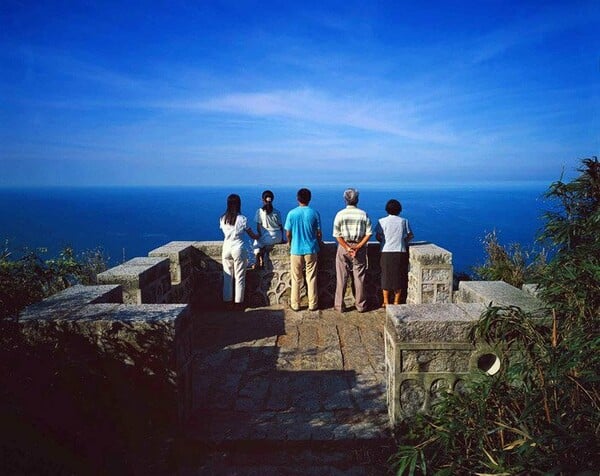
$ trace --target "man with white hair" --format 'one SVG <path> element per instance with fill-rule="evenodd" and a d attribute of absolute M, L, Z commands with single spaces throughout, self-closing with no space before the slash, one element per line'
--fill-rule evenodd
<path fill-rule="evenodd" d="M 344 300 L 350 269 L 353 273 L 355 292 L 355 305 L 358 312 L 365 312 L 367 308 L 366 297 L 364 290 L 364 284 L 367 264 L 366 251 L 366 245 L 372 234 L 372 225 L 367 213 L 357 207 L 359 196 L 358 190 L 350 188 L 344 191 L 344 199 L 346 203 L 346 207 L 338 212 L 335 217 L 333 227 L 333 235 L 338 243 L 336 258 L 336 289 L 334 301 L 334 308 L 340 312 L 344 311 Z"/>

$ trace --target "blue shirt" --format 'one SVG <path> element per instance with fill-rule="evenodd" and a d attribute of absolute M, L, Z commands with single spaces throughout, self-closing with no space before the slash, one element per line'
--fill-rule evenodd
<path fill-rule="evenodd" d="M 308 206 L 299 206 L 290 211 L 286 218 L 284 229 L 291 233 L 291 248 L 290 253 L 293 255 L 306 255 L 318 253 L 319 249 L 318 237 L 321 227 L 320 216 L 318 212 Z"/>

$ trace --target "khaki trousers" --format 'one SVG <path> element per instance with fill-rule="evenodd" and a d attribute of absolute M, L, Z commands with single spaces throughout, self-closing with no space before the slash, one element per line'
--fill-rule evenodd
<path fill-rule="evenodd" d="M 300 305 L 300 291 L 303 280 L 303 269 L 305 269 L 309 308 L 314 310 L 318 306 L 317 283 L 317 254 L 310 254 L 308 255 L 290 255 L 291 269 L 291 285 L 290 306 L 295 309 L 298 309 Z"/>

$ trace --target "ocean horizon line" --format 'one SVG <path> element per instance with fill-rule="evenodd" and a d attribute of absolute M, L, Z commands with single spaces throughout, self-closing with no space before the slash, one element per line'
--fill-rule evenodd
<path fill-rule="evenodd" d="M 247 190 L 264 189 L 277 189 L 296 190 L 303 187 L 318 190 L 340 190 L 348 188 L 356 188 L 360 190 L 397 191 L 420 191 L 427 190 L 450 191 L 458 190 L 467 191 L 490 190 L 546 190 L 552 182 L 539 180 L 521 181 L 479 181 L 451 182 L 420 182 L 392 184 L 388 183 L 351 183 L 307 184 L 299 183 L 299 185 L 266 183 L 246 184 L 172 185 L 159 184 L 153 185 L 149 184 L 83 185 L 54 184 L 50 185 L 20 185 L 0 186 L 0 192 L 47 190 L 51 191 L 86 190 L 189 190 L 195 189 L 220 190 L 227 188 Z"/>

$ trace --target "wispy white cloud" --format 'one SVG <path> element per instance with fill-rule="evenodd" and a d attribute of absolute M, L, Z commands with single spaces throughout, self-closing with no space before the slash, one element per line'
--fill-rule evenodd
<path fill-rule="evenodd" d="M 397 103 L 387 103 L 383 100 L 370 101 L 353 98 L 336 99 L 310 90 L 300 90 L 298 91 L 276 91 L 257 93 L 233 93 L 198 101 L 172 101 L 155 104 L 158 108 L 190 110 L 262 117 L 285 118 L 343 127 L 350 127 L 365 131 L 388 134 L 410 140 L 440 143 L 456 143 L 456 135 L 450 130 L 438 127 L 433 122 L 426 127 L 417 125 L 422 119 L 405 110 Z"/>

